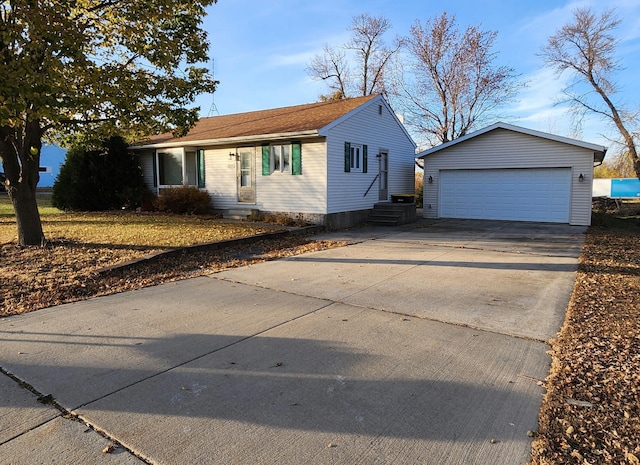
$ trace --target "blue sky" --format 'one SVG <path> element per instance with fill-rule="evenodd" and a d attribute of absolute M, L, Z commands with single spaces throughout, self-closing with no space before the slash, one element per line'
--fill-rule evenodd
<path fill-rule="evenodd" d="M 468 25 L 480 25 L 483 30 L 498 31 L 494 51 L 498 53 L 495 64 L 512 66 L 529 85 L 519 94 L 518 101 L 504 111 L 511 117 L 503 119 L 508 123 L 610 146 L 605 137 L 616 134 L 594 117 L 585 122 L 581 133 L 574 132 L 565 108 L 554 105 L 565 83 L 543 66 L 541 58 L 537 55 L 549 36 L 571 19 L 573 10 L 580 6 L 591 6 L 596 12 L 612 6 L 624 21 L 616 32 L 621 41 L 618 48 L 619 58 L 626 69 L 617 74 L 616 81 L 623 89 L 626 102 L 637 105 L 640 101 L 638 79 L 640 75 L 640 0 L 606 0 L 574 1 L 549 0 L 527 1 L 485 0 L 481 2 L 466 0 L 452 0 L 440 3 L 410 0 L 334 0 L 308 1 L 280 0 L 269 2 L 262 0 L 220 0 L 210 7 L 204 25 L 211 43 L 210 55 L 214 60 L 214 73 L 220 84 L 214 96 L 202 95 L 196 102 L 201 108 L 201 116 L 221 115 L 314 102 L 326 89 L 323 83 L 310 80 L 305 70 L 314 55 L 321 52 L 324 45 L 339 46 L 348 40 L 351 21 L 354 16 L 364 13 L 374 16 L 383 16 L 391 22 L 392 28 L 385 37 L 388 43 L 397 35 L 408 35 L 410 26 L 417 20 L 423 23 L 429 18 L 440 14 L 444 9 L 455 17 L 461 30 Z"/>

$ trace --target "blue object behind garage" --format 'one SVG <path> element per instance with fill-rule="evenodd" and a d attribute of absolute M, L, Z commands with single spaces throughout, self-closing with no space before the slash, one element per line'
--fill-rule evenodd
<path fill-rule="evenodd" d="M 640 179 L 611 179 L 611 198 L 640 198 Z"/>
<path fill-rule="evenodd" d="M 40 160 L 40 180 L 37 187 L 52 187 L 55 180 L 59 172 L 61 165 L 64 163 L 66 155 L 66 150 L 57 146 L 45 145 L 42 148 Z"/>

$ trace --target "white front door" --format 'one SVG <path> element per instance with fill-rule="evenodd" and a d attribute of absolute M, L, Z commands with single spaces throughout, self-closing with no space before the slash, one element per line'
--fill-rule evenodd
<path fill-rule="evenodd" d="M 255 150 L 252 146 L 248 148 L 237 148 L 237 160 L 236 164 L 237 170 L 237 194 L 238 202 L 247 203 L 255 203 Z"/>

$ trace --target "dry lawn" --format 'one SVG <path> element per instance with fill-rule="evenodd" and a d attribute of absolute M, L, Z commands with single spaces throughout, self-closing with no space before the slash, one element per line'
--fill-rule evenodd
<path fill-rule="evenodd" d="M 579 270 L 564 325 L 556 340 L 552 342 L 552 370 L 545 384 L 547 391 L 540 413 L 538 435 L 533 445 L 532 464 L 640 464 L 640 218 L 635 211 L 635 217 L 620 221 L 603 214 L 597 217 L 604 225 L 590 227 L 580 260 Z"/>
<path fill-rule="evenodd" d="M 123 267 L 118 266 L 152 255 L 195 244 L 212 243 L 284 230 L 281 226 L 263 223 L 229 222 L 213 217 L 154 214 L 140 214 L 128 212 L 104 213 L 64 213 L 47 206 L 45 198 L 41 211 L 44 232 L 49 242 L 45 247 L 21 248 L 16 246 L 15 218 L 5 196 L 0 201 L 0 317 L 23 313 L 63 303 L 130 290 L 169 281 L 207 274 L 227 268 L 340 245 L 341 243 L 314 241 L 295 235 L 274 239 L 257 240 L 249 246 L 188 250 Z"/>

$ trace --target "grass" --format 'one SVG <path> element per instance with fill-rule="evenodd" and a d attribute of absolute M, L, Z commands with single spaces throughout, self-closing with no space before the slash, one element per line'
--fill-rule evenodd
<path fill-rule="evenodd" d="M 40 193 L 37 196 L 38 207 L 41 215 L 51 215 L 62 214 L 64 213 L 51 205 L 50 194 Z M 6 193 L 0 193 L 0 219 L 9 218 L 13 219 L 15 216 L 13 206 Z"/>
<path fill-rule="evenodd" d="M 64 212 L 52 207 L 49 195 L 38 195 L 38 202 L 44 234 L 49 242 L 69 241 L 97 245 L 129 246 L 147 249 L 163 249 L 236 238 L 274 230 L 279 228 L 268 224 L 259 225 L 224 221 L 215 216 L 188 216 L 152 213 L 118 212 Z M 17 239 L 15 217 L 11 203 L 6 195 L 0 198 L 0 244 L 8 244 L 15 243 Z"/>

